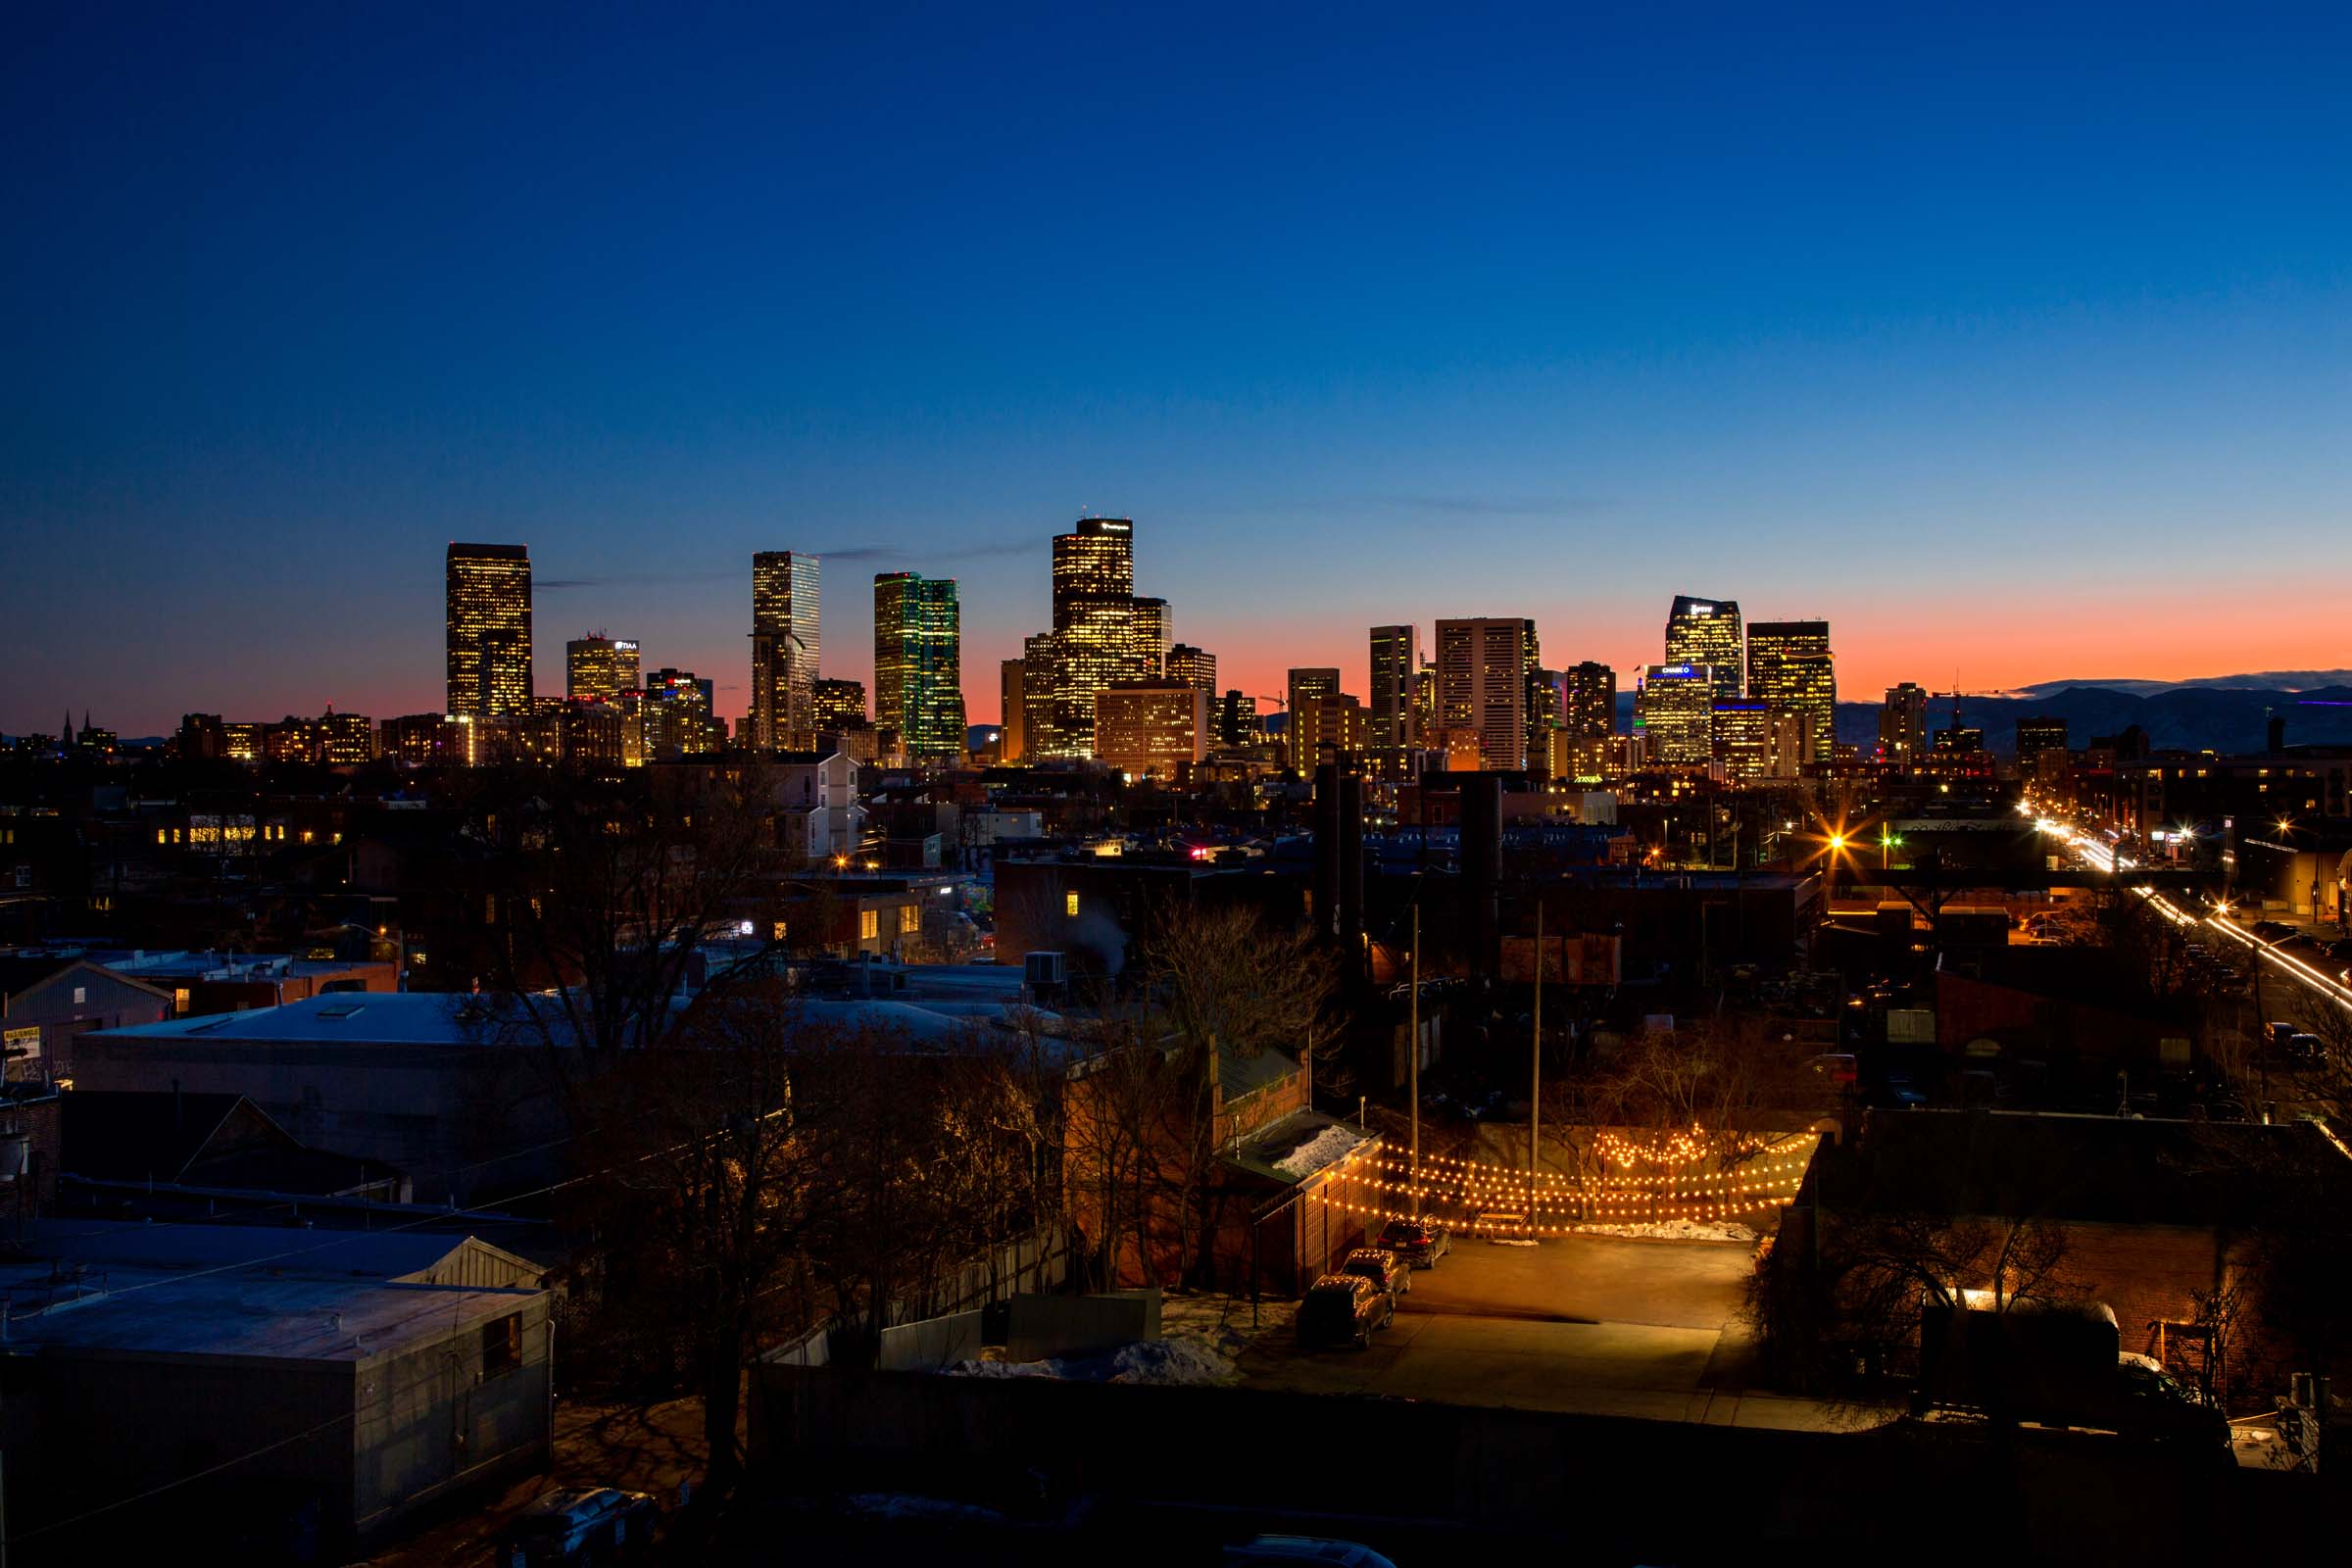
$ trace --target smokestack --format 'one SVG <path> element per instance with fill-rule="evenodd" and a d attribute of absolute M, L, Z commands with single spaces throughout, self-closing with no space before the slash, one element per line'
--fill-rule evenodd
<path fill-rule="evenodd" d="M 1342 937 L 1340 889 L 1342 855 L 1340 824 L 1344 815 L 1340 800 L 1339 766 L 1334 762 L 1323 762 L 1315 768 L 1312 809 L 1313 873 L 1311 887 L 1313 924 L 1318 933 L 1335 938 Z"/>
<path fill-rule="evenodd" d="M 1493 772 L 1455 774 L 1460 781 L 1459 815 L 1461 916 L 1470 971 L 1474 978 L 1489 979 L 1494 974 L 1501 836 L 1500 778 Z"/>

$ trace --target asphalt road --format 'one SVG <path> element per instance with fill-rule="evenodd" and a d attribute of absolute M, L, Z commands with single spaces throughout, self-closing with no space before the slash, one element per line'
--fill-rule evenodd
<path fill-rule="evenodd" d="M 1873 1424 L 1875 1416 L 1842 1414 L 1811 1401 L 1749 1392 L 1749 1345 L 1736 1314 L 1753 1251 L 1742 1244 L 1673 1242 L 1576 1236 L 1523 1248 L 1461 1240 L 1434 1270 L 1416 1271 L 1392 1327 L 1377 1334 L 1369 1350 L 1299 1349 L 1284 1322 L 1258 1335 L 1239 1359 L 1246 1382 L 1255 1386 L 1716 1424 L 1828 1430 Z"/>

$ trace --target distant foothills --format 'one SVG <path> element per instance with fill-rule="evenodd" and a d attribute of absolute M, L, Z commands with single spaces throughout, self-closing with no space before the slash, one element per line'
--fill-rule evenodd
<path fill-rule="evenodd" d="M 2352 669 L 2263 672 L 2170 681 L 2119 678 L 2047 681 L 1995 693 L 1962 695 L 1961 724 L 1983 730 L 1987 749 L 2012 755 L 2018 720 L 2045 716 L 2066 719 L 2071 744 L 2077 749 L 2136 724 L 2146 733 L 2151 749 L 2249 753 L 2265 748 L 2269 718 L 2283 717 L 2287 745 L 2352 745 Z M 1877 743 L 1881 703 L 1873 700 L 1839 701 L 1836 713 L 1837 739 L 1868 749 Z M 1931 731 L 1952 724 L 1952 701 L 1947 694 L 1930 702 L 1927 721 Z M 1619 696 L 1620 728 L 1631 715 L 1631 697 Z"/>

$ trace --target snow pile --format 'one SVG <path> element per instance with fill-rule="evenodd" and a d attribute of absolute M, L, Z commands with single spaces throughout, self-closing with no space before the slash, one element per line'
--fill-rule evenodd
<path fill-rule="evenodd" d="M 1277 1172 L 1295 1179 L 1301 1179 L 1315 1174 L 1340 1161 L 1368 1140 L 1366 1135 L 1343 1124 L 1333 1124 L 1271 1163 Z"/>
<path fill-rule="evenodd" d="M 1728 1221 L 1696 1221 L 1682 1219 L 1667 1221 L 1633 1223 L 1597 1223 L 1578 1225 L 1575 1229 L 1580 1234 L 1628 1238 L 1753 1244 L 1757 1239 L 1757 1232 L 1747 1226 Z"/>
<path fill-rule="evenodd" d="M 1015 1362 L 997 1360 L 966 1360 L 942 1370 L 944 1375 L 1004 1379 L 1034 1377 L 1114 1384 L 1174 1386 L 1231 1383 L 1239 1377 L 1235 1360 L 1197 1335 L 1179 1334 L 1160 1340 L 1137 1342 L 1097 1355 Z"/>
<path fill-rule="evenodd" d="M 1232 1359 L 1204 1342 L 1187 1335 L 1140 1343 L 1121 1348 L 1109 1358 L 1114 1369 L 1106 1381 L 1121 1384 L 1196 1385 L 1231 1382 L 1238 1371 Z"/>

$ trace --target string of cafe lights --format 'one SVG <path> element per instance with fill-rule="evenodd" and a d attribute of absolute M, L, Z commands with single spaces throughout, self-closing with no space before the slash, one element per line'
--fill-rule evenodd
<path fill-rule="evenodd" d="M 1634 1177 L 1593 1177 L 1582 1179 L 1556 1173 L 1539 1173 L 1533 1185 L 1540 1189 L 1584 1192 L 1601 1190 L 1633 1192 L 1662 1190 L 1693 1185 L 1718 1185 L 1747 1182 L 1766 1175 L 1777 1176 L 1802 1171 L 1810 1161 L 1793 1157 L 1782 1160 L 1750 1163 L 1727 1171 L 1664 1173 Z M 1419 1174 L 1420 1181 L 1457 1187 L 1528 1192 L 1532 1182 L 1524 1169 L 1513 1171 L 1503 1167 L 1489 1167 L 1497 1173 L 1491 1176 L 1480 1171 L 1430 1171 Z M 1415 1178 L 1409 1159 L 1390 1157 L 1377 1162 L 1384 1171 Z"/>
<path fill-rule="evenodd" d="M 1588 1230 L 1593 1224 L 1615 1223 L 1606 1220 L 1547 1225 L 1522 1220 L 1507 1220 L 1474 1215 L 1452 1223 L 1515 1237 L 1565 1236 Z M 1789 1196 L 1720 1209 L 1692 1209 L 1676 1212 L 1646 1212 L 1639 1216 L 1639 1222 L 1665 1223 L 1684 1221 L 1698 1223 L 1729 1219 L 1769 1207 L 1788 1207 L 1795 1200 Z M 1377 1204 L 1358 1203 L 1327 1196 L 1321 1200 L 1335 1209 L 1375 1219 L 1430 1219 L 1428 1214 L 1414 1215 Z"/>
<path fill-rule="evenodd" d="M 1525 1167 L 1505 1164 L 1499 1161 L 1468 1159 L 1426 1152 L 1419 1155 L 1421 1165 L 1448 1169 L 1503 1172 L 1524 1183 L 1529 1176 Z M 1803 1134 L 1781 1140 L 1757 1139 L 1724 1151 L 1708 1150 L 1696 1157 L 1721 1153 L 1733 1155 L 1765 1151 L 1788 1144 L 1795 1151 L 1788 1158 L 1798 1160 L 1809 1159 L 1818 1135 Z M 1536 1173 L 1539 1180 L 1575 1183 L 1583 1178 L 1558 1172 L 1544 1171 Z M 1392 1161 L 1401 1161 L 1409 1157 L 1385 1142 L 1378 1146 L 1382 1157 Z M 1627 1172 L 1615 1179 L 1635 1180 L 1642 1179 Z"/>

